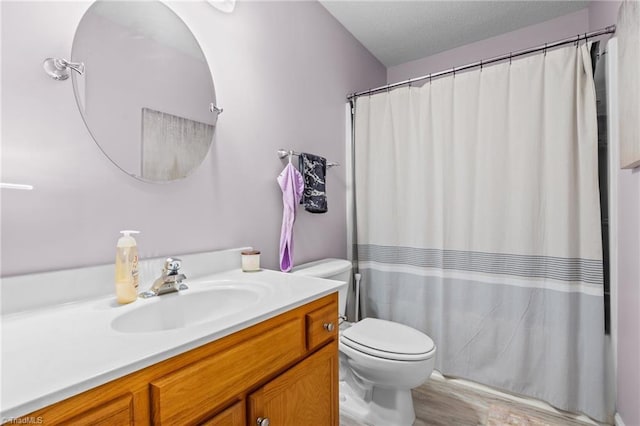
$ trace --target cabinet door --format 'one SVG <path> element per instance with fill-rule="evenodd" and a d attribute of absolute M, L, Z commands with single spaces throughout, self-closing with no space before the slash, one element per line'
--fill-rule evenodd
<path fill-rule="evenodd" d="M 327 426 L 337 426 L 339 421 L 338 400 L 338 352 L 337 341 L 333 341 L 317 352 L 285 372 L 254 392 L 249 397 L 249 415 L 248 424 L 255 425 L 258 418 L 268 418 L 271 425 L 276 426 L 298 426 L 302 425 Z"/>
<path fill-rule="evenodd" d="M 245 411 L 243 401 L 236 403 L 215 416 L 202 423 L 200 426 L 244 426 L 245 422 L 244 417 Z"/>
<path fill-rule="evenodd" d="M 130 394 L 121 397 L 74 417 L 72 420 L 59 423 L 62 425 L 77 426 L 81 425 L 102 426 L 116 426 L 133 425 L 133 400 Z M 47 423 L 47 418 L 43 417 L 44 422 Z"/>

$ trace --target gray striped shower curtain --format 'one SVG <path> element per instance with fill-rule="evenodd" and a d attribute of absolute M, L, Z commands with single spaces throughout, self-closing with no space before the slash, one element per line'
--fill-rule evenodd
<path fill-rule="evenodd" d="M 444 374 L 467 379 L 547 401 L 558 408 L 586 414 L 601 421 L 611 420 L 613 409 L 610 351 L 604 329 L 602 249 L 601 245 L 597 155 L 597 130 L 595 93 L 588 46 L 571 46 L 427 82 L 421 87 L 404 87 L 357 99 L 355 110 L 355 175 L 359 269 L 362 274 L 363 315 L 398 321 L 430 334 L 438 347 L 436 368 Z"/>

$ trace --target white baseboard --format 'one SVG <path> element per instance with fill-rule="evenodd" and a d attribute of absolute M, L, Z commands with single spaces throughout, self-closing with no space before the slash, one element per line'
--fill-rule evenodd
<path fill-rule="evenodd" d="M 614 422 L 615 426 L 625 426 L 625 424 L 622 419 L 618 412 L 617 414 L 616 412 L 614 419 Z"/>

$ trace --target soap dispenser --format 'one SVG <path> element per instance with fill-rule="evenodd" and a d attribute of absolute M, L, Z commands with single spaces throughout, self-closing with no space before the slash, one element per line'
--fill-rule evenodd
<path fill-rule="evenodd" d="M 138 295 L 138 254 L 136 241 L 130 234 L 138 234 L 140 231 L 124 230 L 117 243 L 115 267 L 115 283 L 117 303 L 124 304 L 130 303 L 136 300 Z"/>

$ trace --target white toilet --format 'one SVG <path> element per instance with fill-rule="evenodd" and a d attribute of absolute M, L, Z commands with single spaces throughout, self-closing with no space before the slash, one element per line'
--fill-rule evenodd
<path fill-rule="evenodd" d="M 436 348 L 433 341 L 423 333 L 406 325 L 379 319 L 367 318 L 355 323 L 343 323 L 340 328 L 339 346 L 340 354 L 340 408 L 341 412 L 356 420 L 377 426 L 411 426 L 416 418 L 410 389 L 420 386 L 430 377 L 434 367 Z M 351 262 L 340 259 L 324 259 L 295 267 L 292 272 L 298 274 L 349 282 L 351 278 Z M 341 316 L 345 316 L 347 289 L 339 293 L 339 307 Z"/>

